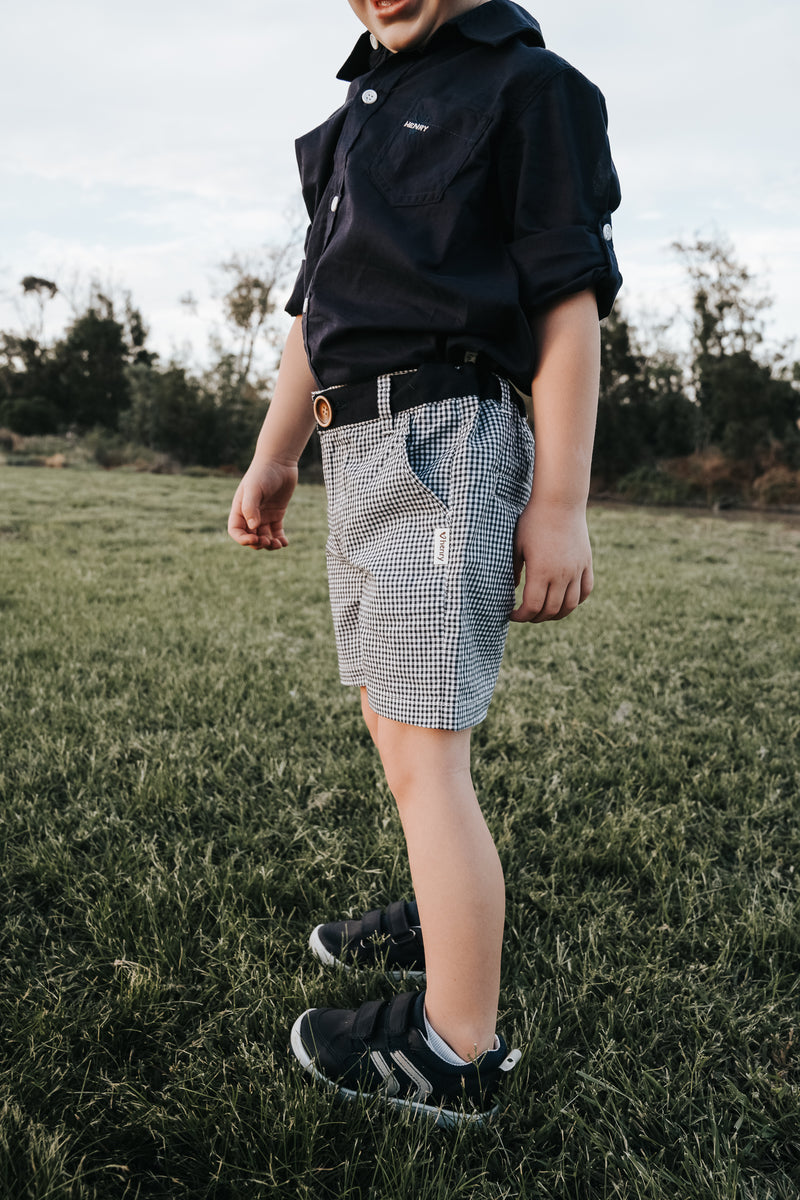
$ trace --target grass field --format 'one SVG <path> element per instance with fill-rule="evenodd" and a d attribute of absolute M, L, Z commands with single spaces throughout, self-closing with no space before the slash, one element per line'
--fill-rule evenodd
<path fill-rule="evenodd" d="M 629 509 L 591 511 L 598 583 L 593 599 L 565 623 L 513 630 L 491 716 L 475 733 L 476 784 L 506 869 L 509 903 L 500 1028 L 523 1052 L 498 1120 L 484 1130 L 441 1133 L 370 1105 L 342 1105 L 309 1084 L 287 1051 L 293 1017 L 312 1003 L 354 1004 L 398 987 L 379 975 L 328 974 L 305 949 L 311 925 L 406 894 L 410 886 L 398 824 L 352 694 L 338 685 L 324 580 L 324 496 L 319 488 L 300 489 L 294 503 L 289 551 L 262 556 L 239 549 L 223 533 L 232 483 L 222 480 L 10 469 L 0 472 L 0 610 L 2 637 L 0 809 L 0 1196 L 5 1200 L 340 1198 L 344 1200 L 601 1200 L 793 1200 L 800 1195 L 800 652 L 797 619 L 800 529 Z"/>

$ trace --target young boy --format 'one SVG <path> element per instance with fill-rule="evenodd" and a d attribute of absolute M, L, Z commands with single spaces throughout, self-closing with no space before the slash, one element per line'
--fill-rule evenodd
<path fill-rule="evenodd" d="M 339 75 L 351 84 L 344 107 L 297 143 L 303 190 L 311 221 L 303 265 L 287 309 L 295 318 L 255 454 L 233 500 L 228 532 L 241 545 L 276 551 L 288 544 L 282 521 L 297 480 L 297 461 L 316 423 L 321 441 L 330 527 L 326 556 L 342 683 L 360 686 L 364 719 L 381 757 L 407 842 L 415 900 L 314 929 L 310 948 L 327 964 L 385 965 L 426 977 L 426 989 L 348 1010 L 309 1009 L 292 1028 L 291 1049 L 309 1073 L 348 1096 L 373 1092 L 445 1124 L 488 1116 L 502 1075 L 518 1058 L 496 1034 L 504 911 L 503 872 L 470 778 L 470 729 L 487 714 L 510 620 L 533 623 L 564 618 L 590 594 L 593 579 L 585 515 L 599 378 L 599 325 L 620 286 L 609 220 L 621 197 L 607 142 L 605 104 L 595 86 L 545 48 L 537 21 L 510 0 L 348 0 L 366 29 Z M 533 444 L 520 395 L 532 392 L 537 467 L 533 475 Z M 522 601 L 514 610 L 514 586 L 525 571 Z"/>

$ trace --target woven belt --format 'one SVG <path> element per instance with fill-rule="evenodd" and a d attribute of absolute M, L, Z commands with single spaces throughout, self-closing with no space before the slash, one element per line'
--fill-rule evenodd
<path fill-rule="evenodd" d="M 415 370 L 399 372 L 379 377 L 388 381 L 390 389 L 389 406 L 393 414 L 433 401 L 460 396 L 477 395 L 484 399 L 500 400 L 503 393 L 500 379 L 484 367 L 473 363 L 456 364 L 442 363 L 426 363 Z M 379 415 L 378 400 L 378 379 L 374 378 L 364 382 L 339 386 L 313 393 L 314 414 L 320 428 L 325 429 L 376 419 Z"/>

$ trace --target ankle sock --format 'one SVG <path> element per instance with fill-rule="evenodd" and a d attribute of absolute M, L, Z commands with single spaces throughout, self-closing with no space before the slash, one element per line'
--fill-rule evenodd
<path fill-rule="evenodd" d="M 470 1061 L 460 1057 L 436 1031 L 429 1022 L 425 1008 L 423 1006 L 423 1014 L 425 1025 L 425 1038 L 431 1050 L 451 1066 L 463 1066 L 470 1065 Z M 499 1048 L 499 1040 L 495 1034 L 494 1043 L 491 1049 L 495 1050 Z"/>

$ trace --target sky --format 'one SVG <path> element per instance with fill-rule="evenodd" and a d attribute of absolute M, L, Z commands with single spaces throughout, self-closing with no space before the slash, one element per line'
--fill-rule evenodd
<path fill-rule="evenodd" d="M 0 59 L 0 104 L 5 117 L 0 172 L 0 329 L 20 329 L 32 316 L 18 284 L 23 275 L 43 275 L 79 299 L 93 274 L 107 286 L 128 289 L 151 329 L 150 344 L 166 360 L 173 354 L 200 364 L 219 318 L 220 263 L 234 254 L 245 256 L 286 237 L 286 216 L 299 195 L 293 141 L 342 104 L 347 86 L 334 78 L 361 29 L 346 0 L 141 0 L 134 5 L 84 0 L 10 0 L 4 14 Z M 619 303 L 643 332 L 669 319 L 677 341 L 686 336 L 688 295 L 683 270 L 670 246 L 676 240 L 725 235 L 738 255 L 775 297 L 768 334 L 777 342 L 800 337 L 800 144 L 798 133 L 800 10 L 797 0 L 675 0 L 667 6 L 635 0 L 528 0 L 522 5 L 539 18 L 547 44 L 598 84 L 608 100 L 611 147 L 622 182 L 623 204 L 615 218 L 615 243 L 625 280 Z M 71 310 L 59 297 L 49 307 L 47 333 L 60 334 Z M 179 300 L 189 293 L 198 301 L 194 312 Z"/>

